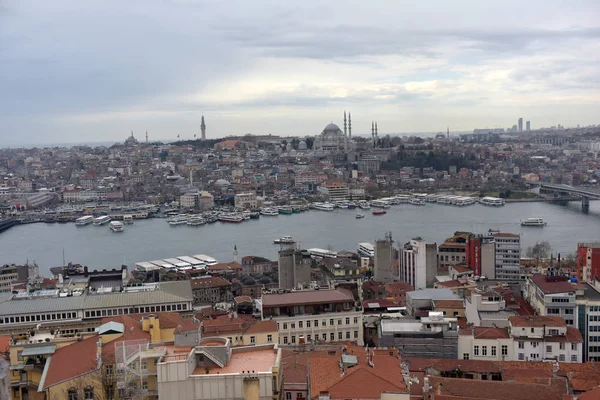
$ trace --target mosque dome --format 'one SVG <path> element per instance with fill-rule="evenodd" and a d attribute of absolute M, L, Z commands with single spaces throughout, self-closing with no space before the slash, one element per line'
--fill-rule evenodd
<path fill-rule="evenodd" d="M 306 141 L 302 140 L 301 140 L 298 145 L 298 149 L 301 150 L 305 150 L 307 149 L 307 145 Z"/>
<path fill-rule="evenodd" d="M 325 127 L 324 132 L 333 132 L 338 133 L 336 132 L 341 132 L 341 130 L 338 125 L 334 124 L 335 123 L 330 123 Z"/>
<path fill-rule="evenodd" d="M 218 179 L 215 183 L 216 185 L 221 186 L 229 186 L 230 184 L 231 183 L 224 179 Z"/>

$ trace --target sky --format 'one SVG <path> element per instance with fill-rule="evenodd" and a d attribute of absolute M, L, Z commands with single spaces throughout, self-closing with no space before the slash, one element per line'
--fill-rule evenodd
<path fill-rule="evenodd" d="M 518 0 L 343 1 L 183 0 L 46 0 L 0 0 L 0 147 L 29 144 L 76 143 L 124 140 L 132 131 L 141 140 L 147 130 L 150 140 L 188 139 L 200 134 L 200 116 L 205 115 L 208 139 L 239 134 L 316 135 L 331 121 L 343 127 L 343 111 L 352 113 L 352 134 L 369 134 L 372 120 L 378 121 L 379 134 L 420 132 L 469 131 L 475 128 L 511 127 L 521 117 L 531 121 L 532 129 L 560 124 L 568 126 L 600 124 L 600 1 Z"/>

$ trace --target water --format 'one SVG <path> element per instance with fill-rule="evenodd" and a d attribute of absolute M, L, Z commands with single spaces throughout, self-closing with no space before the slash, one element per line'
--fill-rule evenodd
<path fill-rule="evenodd" d="M 107 225 L 78 227 L 73 224 L 32 224 L 13 227 L 0 235 L 0 264 L 36 261 L 42 274 L 49 275 L 49 268 L 62 265 L 63 247 L 67 262 L 79 263 L 94 268 L 115 268 L 124 263 L 132 267 L 135 262 L 154 260 L 186 255 L 207 254 L 225 263 L 233 260 L 233 249 L 236 244 L 240 257 L 247 255 L 259 255 L 275 260 L 279 246 L 272 244 L 273 240 L 285 235 L 291 235 L 305 248 L 315 247 L 355 251 L 359 242 L 372 242 L 377 238 L 383 238 L 386 232 L 391 232 L 397 244 L 404 243 L 413 237 L 420 236 L 429 242 L 440 243 L 456 231 L 470 231 L 476 233 L 484 233 L 491 229 L 521 234 L 522 249 L 541 241 L 548 241 L 556 252 L 564 254 L 576 252 L 577 242 L 600 241 L 600 202 L 591 202 L 588 215 L 581 212 L 580 203 L 572 202 L 567 206 L 545 203 L 515 203 L 497 208 L 474 205 L 466 207 L 458 207 L 430 204 L 420 207 L 407 204 L 391 207 L 384 216 L 374 216 L 368 211 L 362 211 L 366 218 L 355 220 L 355 210 L 316 211 L 273 217 L 262 216 L 257 220 L 249 220 L 239 224 L 216 223 L 199 227 L 171 226 L 163 219 L 136 220 L 133 225 L 126 225 L 124 233 L 113 233 Z M 520 227 L 520 220 L 530 217 L 543 217 L 548 225 L 542 228 Z"/>

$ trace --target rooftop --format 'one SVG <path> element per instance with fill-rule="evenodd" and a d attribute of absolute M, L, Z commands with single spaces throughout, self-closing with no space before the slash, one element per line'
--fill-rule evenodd
<path fill-rule="evenodd" d="M 317 290 L 295 291 L 279 294 L 262 294 L 262 301 L 263 307 L 270 307 L 294 305 L 314 304 L 338 302 L 354 302 L 354 299 L 352 295 L 348 290 L 342 288 L 338 288 L 334 290 Z"/>
<path fill-rule="evenodd" d="M 208 374 L 237 374 L 254 372 L 255 373 L 270 373 L 276 362 L 277 356 L 277 351 L 272 348 L 267 349 L 257 349 L 241 351 L 237 351 L 233 350 L 231 357 L 227 365 L 222 368 L 215 367 L 210 369 Z M 196 367 L 191 375 L 206 375 L 206 369 L 203 367 Z"/>
<path fill-rule="evenodd" d="M 531 316 L 513 316 L 509 317 L 509 321 L 511 326 L 520 327 L 543 327 L 548 326 L 557 327 L 566 327 L 566 323 L 563 317 L 553 316 L 529 315 Z"/>
<path fill-rule="evenodd" d="M 575 292 L 575 287 L 567 280 L 556 280 L 556 278 L 550 278 L 544 275 L 534 275 L 530 277 L 531 281 L 541 289 L 544 294 L 550 294 L 571 292 Z"/>
<path fill-rule="evenodd" d="M 465 308 L 464 301 L 462 300 L 435 300 L 434 302 L 434 306 L 437 307 L 462 308 Z"/>
<path fill-rule="evenodd" d="M 407 294 L 407 298 L 415 300 L 460 300 L 459 296 L 454 293 L 448 288 L 442 288 L 438 289 L 426 289 L 408 292 Z"/>
<path fill-rule="evenodd" d="M 231 283 L 225 279 L 220 277 L 212 276 L 214 277 L 210 277 L 198 278 L 190 280 L 192 290 L 210 288 L 216 287 L 227 286 L 231 285 Z"/>
<path fill-rule="evenodd" d="M 89 338 L 58 349 L 47 359 L 39 386 L 40 390 L 88 373 L 98 369 L 99 365 L 95 357 L 97 349 L 98 336 L 93 336 Z"/>

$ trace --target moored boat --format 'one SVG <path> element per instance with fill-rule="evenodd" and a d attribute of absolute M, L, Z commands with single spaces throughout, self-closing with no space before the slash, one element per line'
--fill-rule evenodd
<path fill-rule="evenodd" d="M 93 220 L 93 224 L 97 226 L 103 225 L 110 222 L 111 221 L 111 217 L 105 215 L 96 218 Z"/>
<path fill-rule="evenodd" d="M 118 221 L 111 221 L 109 224 L 110 229 L 114 232 L 123 232 L 124 228 L 124 226 L 122 222 Z"/>
<path fill-rule="evenodd" d="M 283 236 L 282 238 L 274 240 L 273 243 L 276 244 L 294 244 L 295 242 L 292 237 L 293 236 Z"/>
<path fill-rule="evenodd" d="M 223 214 L 218 217 L 219 222 L 238 223 L 243 222 L 243 220 L 244 220 L 242 216 L 237 214 Z"/>
<path fill-rule="evenodd" d="M 87 225 L 93 222 L 94 221 L 94 217 L 90 215 L 86 215 L 88 216 L 83 216 L 79 218 L 76 219 L 75 224 L 78 226 L 82 226 Z"/>
<path fill-rule="evenodd" d="M 372 212 L 372 215 L 385 215 L 387 212 L 384 210 L 377 210 Z"/>
<path fill-rule="evenodd" d="M 293 213 L 293 210 L 291 206 L 287 205 L 285 206 L 283 206 L 279 207 L 279 211 L 278 209 L 279 214 L 290 215 Z"/>

